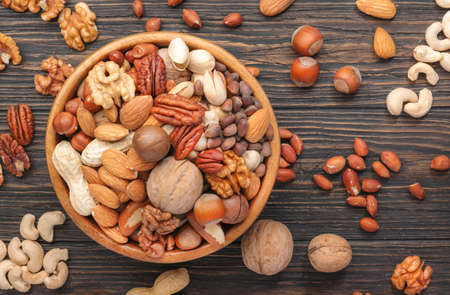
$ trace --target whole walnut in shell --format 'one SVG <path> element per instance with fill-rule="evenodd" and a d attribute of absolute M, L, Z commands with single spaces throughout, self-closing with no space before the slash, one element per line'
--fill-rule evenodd
<path fill-rule="evenodd" d="M 352 250 L 350 245 L 347 240 L 340 236 L 333 234 L 321 234 L 312 239 L 308 247 L 308 255 L 310 262 L 314 269 L 320 272 L 331 273 L 339 271 L 345 268 L 350 264 L 352 257 Z"/>
<path fill-rule="evenodd" d="M 244 263 L 249 269 L 259 274 L 266 275 L 274 275 L 285 269 L 291 260 L 293 252 L 293 240 L 290 230 L 283 224 L 273 220 L 259 220 L 252 226 L 242 238 L 241 247 L 242 255 Z"/>
<path fill-rule="evenodd" d="M 147 192 L 150 200 L 153 206 L 167 212 L 177 215 L 186 213 L 192 209 L 196 201 L 201 195 L 203 188 L 203 177 L 201 172 L 194 164 L 186 160 L 178 161 L 172 156 L 166 158 L 153 169 L 147 181 Z"/>

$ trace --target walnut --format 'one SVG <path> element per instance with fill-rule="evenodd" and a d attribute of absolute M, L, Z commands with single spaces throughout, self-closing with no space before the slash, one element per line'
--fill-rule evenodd
<path fill-rule="evenodd" d="M 120 68 L 117 63 L 110 61 L 98 63 L 89 73 L 86 82 L 91 92 L 91 96 L 95 104 L 101 106 L 105 109 L 109 109 L 113 107 L 114 104 L 120 107 L 121 105 L 121 99 L 126 102 L 129 101 L 135 97 L 135 86 L 133 78 L 126 73 L 129 68 L 129 64 L 126 60 Z"/>
<path fill-rule="evenodd" d="M 41 14 L 41 18 L 45 21 L 49 21 L 57 17 L 62 10 L 64 9 L 65 5 L 65 0 L 39 0 L 39 6 L 45 11 Z"/>
<path fill-rule="evenodd" d="M 8 134 L 0 134 L 0 156 L 4 164 L 9 171 L 16 176 L 19 177 L 23 176 L 23 171 L 30 169 L 30 161 L 28 156 L 23 147 L 14 139 Z"/>
<path fill-rule="evenodd" d="M 35 84 L 35 88 L 37 92 L 43 95 L 49 95 L 56 96 L 59 92 L 62 87 L 65 80 L 74 72 L 73 66 L 60 59 L 57 59 L 52 56 L 47 59 L 43 60 L 41 64 L 41 70 L 49 73 L 47 76 L 41 75 L 35 75 L 34 80 Z"/>
<path fill-rule="evenodd" d="M 10 60 L 11 60 L 14 65 L 20 64 L 22 60 L 22 58 L 20 54 L 20 51 L 14 40 L 10 37 L 2 33 L 0 33 L 0 71 L 4 70 L 6 66 L 6 64 L 9 64 Z"/>
<path fill-rule="evenodd" d="M 39 0 L 2 0 L 2 5 L 7 8 L 9 8 L 17 12 L 24 12 L 28 9 L 31 13 L 36 13 L 40 11 L 40 8 L 38 4 Z"/>
<path fill-rule="evenodd" d="M 88 43 L 92 42 L 97 39 L 98 35 L 97 27 L 95 23 L 96 17 L 95 13 L 90 10 L 87 4 L 83 2 L 80 2 L 75 5 L 75 11 L 73 14 L 70 8 L 65 8 L 59 16 L 58 21 L 60 25 L 61 32 L 68 46 L 76 50 L 82 51 L 86 48 L 83 42 Z"/>
<path fill-rule="evenodd" d="M 420 260 L 420 256 L 409 256 L 403 260 L 401 264 L 397 264 L 393 274 L 391 278 L 392 283 L 395 288 L 399 290 L 404 290 L 405 295 L 411 295 L 420 294 L 422 290 L 427 288 L 431 280 L 431 276 L 433 271 L 430 265 L 426 267 L 424 271 L 423 268 L 424 262 Z"/>

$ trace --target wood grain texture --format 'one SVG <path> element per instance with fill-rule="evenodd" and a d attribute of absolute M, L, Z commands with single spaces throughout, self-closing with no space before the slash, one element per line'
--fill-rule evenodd
<path fill-rule="evenodd" d="M 425 118 L 417 120 L 403 115 L 397 118 L 391 117 L 385 109 L 385 97 L 392 88 L 403 86 L 417 91 L 428 86 L 422 78 L 412 84 L 407 79 L 406 72 L 413 63 L 412 51 L 415 46 L 424 43 L 424 31 L 428 25 L 441 19 L 445 11 L 429 0 L 397 0 L 397 16 L 391 21 L 378 20 L 359 12 L 352 1 L 297 0 L 285 13 L 275 17 L 265 17 L 258 12 L 258 0 L 187 0 L 178 8 L 168 8 L 166 1 L 146 0 L 144 18 L 138 21 L 131 12 L 131 1 L 109 0 L 86 1 L 98 16 L 99 40 L 89 45 L 84 53 L 74 52 L 64 44 L 56 23 L 46 23 L 31 13 L 19 14 L 0 6 L 0 31 L 14 37 L 21 49 L 24 59 L 21 65 L 8 67 L 0 76 L 0 132 L 7 132 L 6 109 L 10 103 L 27 102 L 35 114 L 36 137 L 27 150 L 32 160 L 32 169 L 20 180 L 6 172 L 5 184 L 0 190 L 0 238 L 5 241 L 19 234 L 18 228 L 21 216 L 28 211 L 38 215 L 48 210 L 62 209 L 51 186 L 45 162 L 44 133 L 52 99 L 38 95 L 34 90 L 33 76 L 40 72 L 40 60 L 55 55 L 77 65 L 89 54 L 114 39 L 143 31 L 146 18 L 161 16 L 164 30 L 187 32 L 214 41 L 248 65 L 257 66 L 262 72 L 259 80 L 270 98 L 280 125 L 291 129 L 303 137 L 305 147 L 302 158 L 293 166 L 298 175 L 295 183 L 276 186 L 261 217 L 283 221 L 291 230 L 295 240 L 294 257 L 287 270 L 273 277 L 259 276 L 247 270 L 240 257 L 240 243 L 236 242 L 211 256 L 188 263 L 166 266 L 138 262 L 118 255 L 99 246 L 80 231 L 71 220 L 56 230 L 56 243 L 44 244 L 44 248 L 66 247 L 70 249 L 70 279 L 62 290 L 49 291 L 40 286 L 33 286 L 31 294 L 122 294 L 134 286 L 149 286 L 160 272 L 178 266 L 188 266 L 192 281 L 182 294 L 306 294 L 347 295 L 355 289 L 369 291 L 376 295 L 401 293 L 392 289 L 389 279 L 396 264 L 408 255 L 418 254 L 435 269 L 430 287 L 422 294 L 446 294 L 450 279 L 450 174 L 429 171 L 429 163 L 436 154 L 450 154 L 450 74 L 435 66 L 442 80 L 432 89 L 435 99 L 432 110 Z M 355 135 L 364 138 L 371 149 L 365 163 L 370 165 L 381 151 L 388 149 L 395 151 L 403 161 L 403 169 L 387 181 L 382 181 L 383 189 L 378 193 L 380 232 L 368 235 L 359 229 L 358 222 L 366 214 L 362 209 L 350 208 L 345 204 L 345 194 L 338 175 L 332 178 L 336 188 L 330 193 L 319 191 L 311 181 L 312 174 L 319 172 L 326 157 L 338 154 L 347 155 L 352 152 L 352 142 Z M 316 86 L 310 89 L 295 89 L 289 78 L 290 65 L 297 55 L 289 46 L 290 34 L 301 24 L 314 25 L 324 33 L 325 45 L 317 57 L 321 67 L 321 75 Z M 309 240 L 323 232 L 339 233 L 350 241 L 354 254 L 352 264 L 344 272 L 328 275 L 317 273 L 310 266 L 305 253 Z M 349 97 L 336 93 L 332 85 L 333 74 L 344 64 L 358 65 L 363 75 L 362 88 L 353 96 Z M 372 43 L 373 34 L 377 26 L 383 26 L 397 43 L 397 57 L 389 61 L 381 61 L 373 54 Z M 205 24 L 201 30 L 190 30 L 181 20 L 181 8 L 195 8 Z M 244 24 L 236 29 L 225 28 L 221 23 L 224 16 L 232 12 L 241 12 L 244 18 Z M 409 196 L 407 186 L 419 180 L 427 191 L 427 198 L 420 203 Z M 375 175 L 368 169 L 360 175 L 366 177 Z M 76 1 L 68 1 L 68 6 L 72 8 Z"/>

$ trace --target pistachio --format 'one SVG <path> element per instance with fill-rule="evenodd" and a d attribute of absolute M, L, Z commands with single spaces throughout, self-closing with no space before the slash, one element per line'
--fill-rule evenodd
<path fill-rule="evenodd" d="M 193 83 L 189 81 L 185 81 L 178 84 L 173 88 L 169 91 L 169 94 L 174 94 L 185 97 L 185 98 L 190 99 L 194 94 L 194 83 Z"/>
<path fill-rule="evenodd" d="M 168 54 L 175 68 L 180 71 L 184 71 L 188 66 L 189 65 L 190 55 L 188 46 L 186 44 L 183 39 L 179 38 L 174 38 L 170 43 L 168 49 Z"/>
<path fill-rule="evenodd" d="M 190 52 L 189 55 L 190 62 L 188 66 L 188 68 L 191 72 L 200 74 L 204 74 L 206 72 L 211 71 L 214 69 L 215 65 L 215 58 L 207 51 L 202 49 L 198 49 Z M 170 48 L 169 51 L 170 53 Z"/>
<path fill-rule="evenodd" d="M 208 110 L 210 111 L 206 111 L 204 116 L 203 118 L 203 122 L 205 126 L 208 126 L 212 124 L 216 124 L 219 125 L 219 121 L 220 121 L 218 114 L 213 110 Z"/>
<path fill-rule="evenodd" d="M 227 91 L 225 83 L 225 79 L 222 73 L 215 70 L 213 73 L 210 71 L 205 72 L 203 79 L 203 91 L 209 103 L 213 105 L 218 106 L 222 105 L 227 98 Z"/>

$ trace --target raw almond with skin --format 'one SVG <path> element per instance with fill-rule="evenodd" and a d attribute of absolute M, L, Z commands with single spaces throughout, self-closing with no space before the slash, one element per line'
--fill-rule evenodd
<path fill-rule="evenodd" d="M 119 114 L 118 109 L 116 105 L 113 105 L 110 109 L 106 109 L 104 110 L 106 118 L 111 122 L 113 123 L 117 122 Z"/>
<path fill-rule="evenodd" d="M 135 130 L 142 126 L 147 119 L 150 115 L 151 109 L 153 104 L 153 100 L 151 96 L 146 95 L 144 96 L 137 96 L 133 99 L 124 105 L 120 110 L 120 121 L 122 125 L 126 128 L 130 130 Z"/>
<path fill-rule="evenodd" d="M 129 130 L 122 126 L 123 125 L 112 123 L 107 123 L 99 126 L 95 128 L 94 134 L 97 139 L 110 142 L 113 142 L 121 140 L 129 134 Z"/>
<path fill-rule="evenodd" d="M 132 180 L 137 178 L 137 172 L 131 170 L 127 168 L 127 162 L 128 160 L 126 155 L 122 152 L 116 149 L 111 148 L 102 153 L 101 161 L 104 167 L 112 174 L 118 177 L 123 179 Z"/>
<path fill-rule="evenodd" d="M 392 19 L 396 14 L 396 8 L 394 4 L 391 0 L 357 0 L 356 3 L 357 6 L 360 11 L 371 16 L 383 19 Z"/>
<path fill-rule="evenodd" d="M 379 26 L 376 30 L 374 37 L 374 48 L 375 54 L 379 57 L 384 59 L 388 59 L 394 57 L 396 53 L 396 46 L 392 38 L 387 31 L 380 27 Z"/>
<path fill-rule="evenodd" d="M 107 187 L 103 185 L 97 184 L 88 184 L 88 187 L 91 194 L 96 201 L 108 207 L 113 209 L 117 209 L 120 205 L 120 202 L 118 196 L 112 190 Z"/>
<path fill-rule="evenodd" d="M 399 172 L 401 168 L 401 161 L 399 157 L 392 151 L 385 151 L 380 154 L 381 161 L 392 171 L 395 172 Z"/>
<path fill-rule="evenodd" d="M 152 169 L 156 166 L 157 162 L 145 162 L 147 161 L 142 160 L 136 152 L 134 148 L 130 148 L 130 149 L 127 154 L 127 163 L 126 167 L 129 169 L 140 172 L 147 171 Z"/>
<path fill-rule="evenodd" d="M 251 143 L 256 143 L 260 140 L 262 139 L 266 132 L 269 124 L 269 116 L 266 110 L 265 109 L 261 109 L 257 111 L 248 119 L 248 129 L 245 135 L 245 138 Z"/>
<path fill-rule="evenodd" d="M 366 209 L 370 216 L 375 217 L 376 217 L 378 210 L 378 206 L 377 199 L 372 195 L 367 195 L 366 200 Z"/>
<path fill-rule="evenodd" d="M 317 174 L 313 175 L 313 180 L 318 187 L 324 190 L 328 190 L 326 191 L 332 190 L 333 186 L 333 185 L 330 180 L 329 180 L 324 176 L 320 174 Z"/>
<path fill-rule="evenodd" d="M 126 192 L 127 184 L 128 186 L 128 181 L 125 180 L 121 178 L 117 177 L 111 173 L 104 167 L 103 166 L 99 168 L 98 173 L 99 176 L 103 183 L 112 189 L 116 192 Z"/>
<path fill-rule="evenodd" d="M 361 189 L 358 175 L 355 171 L 349 168 L 347 168 L 344 172 L 342 176 L 342 179 L 347 191 L 350 195 L 356 196 L 360 194 Z"/>
<path fill-rule="evenodd" d="M 94 169 L 88 166 L 81 165 L 81 170 L 86 180 L 89 184 L 103 184 L 98 174 L 97 170 Z"/>
<path fill-rule="evenodd" d="M 129 236 L 141 225 L 142 221 L 142 213 L 146 203 L 130 202 L 121 213 L 118 220 L 120 233 L 125 236 Z"/>
<path fill-rule="evenodd" d="M 352 154 L 347 157 L 347 161 L 350 167 L 351 168 L 355 170 L 360 171 L 364 170 L 366 167 L 365 163 L 363 158 L 357 155 L 353 154 Z"/>
<path fill-rule="evenodd" d="M 366 207 L 367 205 L 367 201 L 365 197 L 361 196 L 348 196 L 346 200 L 347 204 L 354 207 Z"/>
<path fill-rule="evenodd" d="M 260 11 L 263 15 L 268 16 L 274 16 L 279 14 L 285 11 L 291 5 L 294 3 L 294 0 L 260 0 Z"/>
<path fill-rule="evenodd" d="M 330 158 L 325 162 L 323 169 L 327 174 L 336 174 L 342 171 L 342 170 L 345 166 L 346 162 L 346 159 L 342 156 L 334 156 Z"/>
<path fill-rule="evenodd" d="M 114 241 L 120 244 L 124 244 L 128 242 L 128 237 L 122 235 L 119 230 L 118 226 L 112 227 L 101 227 L 100 225 L 100 227 L 105 234 L 107 236 Z"/>
<path fill-rule="evenodd" d="M 374 161 L 372 165 L 372 168 L 377 175 L 382 178 L 390 178 L 390 173 L 389 171 L 384 164 L 379 161 Z"/>
<path fill-rule="evenodd" d="M 141 202 L 145 200 L 147 196 L 146 193 L 145 185 L 143 181 L 139 179 L 136 179 L 128 184 L 126 191 L 131 200 L 138 202 Z"/>
<path fill-rule="evenodd" d="M 99 225 L 105 227 L 111 227 L 116 225 L 118 221 L 119 214 L 114 210 L 107 207 L 103 205 L 97 205 L 93 207 L 92 212 L 92 216 L 97 223 Z"/>
<path fill-rule="evenodd" d="M 96 124 L 93 116 L 91 112 L 84 108 L 83 107 L 79 107 L 76 114 L 78 123 L 79 123 L 80 128 L 84 133 L 90 137 L 94 137 L 94 131 L 96 128 Z"/>

